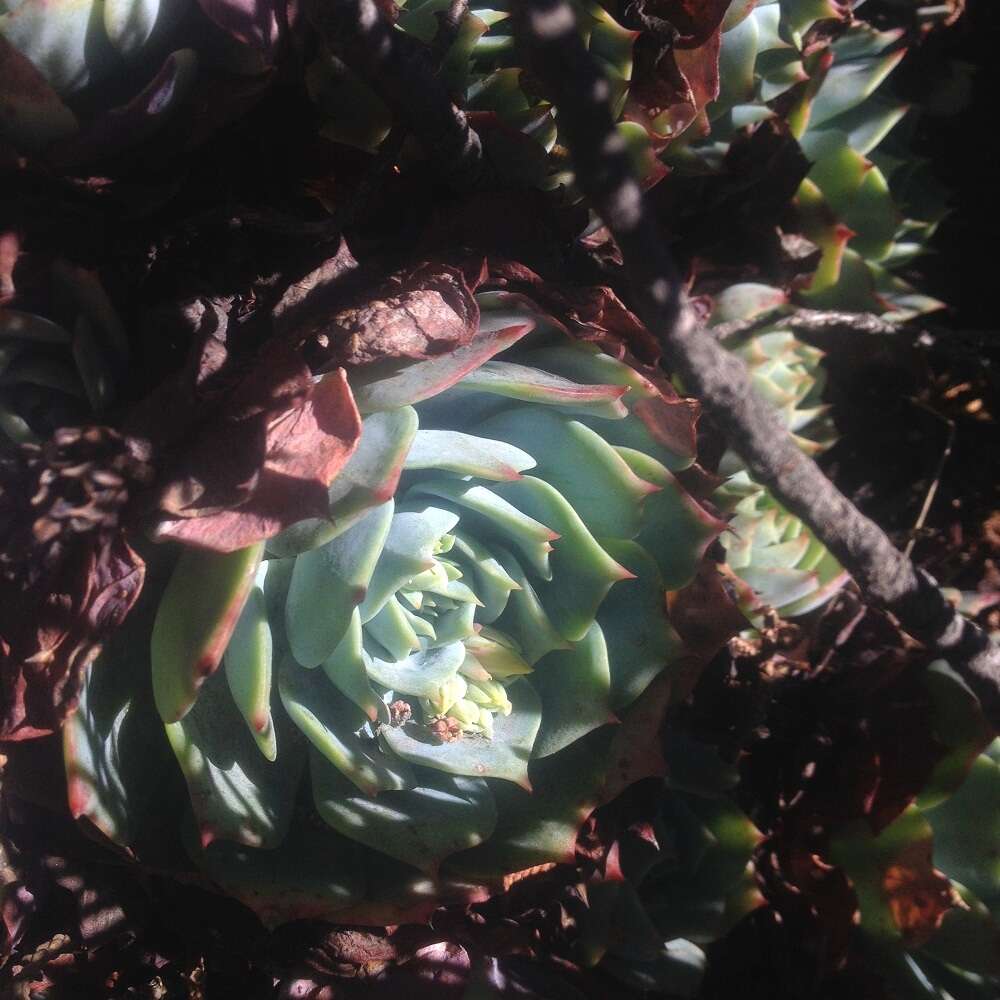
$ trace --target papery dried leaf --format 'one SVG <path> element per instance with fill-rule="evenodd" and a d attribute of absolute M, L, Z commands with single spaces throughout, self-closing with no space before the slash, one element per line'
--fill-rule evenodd
<path fill-rule="evenodd" d="M 652 27 L 658 22 L 667 22 L 678 33 L 677 46 L 687 48 L 694 48 L 704 43 L 720 26 L 726 13 L 731 5 L 731 0 L 637 0 L 634 6 L 640 19 Z"/>
<path fill-rule="evenodd" d="M 284 292 L 272 311 L 275 332 L 279 337 L 304 339 L 322 332 L 324 324 L 323 317 L 337 307 L 345 278 L 357 271 L 359 265 L 351 253 L 345 240 L 341 237 L 336 253 L 304 276 L 292 282 Z"/>
<path fill-rule="evenodd" d="M 659 344 L 637 317 L 624 305 L 613 290 L 606 286 L 578 286 L 546 281 L 525 265 L 500 258 L 491 258 L 487 261 L 489 276 L 484 285 L 524 293 L 553 315 L 553 322 L 564 327 L 576 338 L 599 343 L 609 353 L 620 358 L 628 351 L 645 363 L 654 363 L 660 356 Z"/>
<path fill-rule="evenodd" d="M 156 538 L 171 538 L 219 551 L 233 551 L 274 535 L 289 524 L 306 518 L 323 516 L 329 507 L 327 487 L 352 454 L 360 438 L 361 422 L 342 368 L 311 387 L 301 403 L 273 415 L 264 423 L 262 414 L 252 414 L 248 421 L 242 421 L 255 442 L 262 425 L 264 429 L 262 462 L 246 501 L 234 509 L 207 509 L 196 504 L 183 509 L 183 517 L 161 521 L 156 530 Z M 207 474 L 213 454 L 217 460 L 227 455 L 226 449 L 233 446 L 232 434 L 209 434 L 209 444 L 202 449 Z"/>
<path fill-rule="evenodd" d="M 140 593 L 145 573 L 144 563 L 119 534 L 106 543 L 95 533 L 74 538 L 58 561 L 27 587 L 22 577 L 0 579 L 0 686 L 0 739 L 21 740 L 53 733 L 76 706 L 84 670 L 99 652 L 102 641 L 123 621 Z"/>
<path fill-rule="evenodd" d="M 882 884 L 893 916 L 909 948 L 919 947 L 931 938 L 940 926 L 946 912 L 958 903 L 956 893 L 946 875 L 932 866 L 930 845 L 913 844 L 884 871 Z"/>
<path fill-rule="evenodd" d="M 725 0 L 712 0 L 702 3 L 691 0 L 638 0 L 630 10 L 634 23 L 644 29 L 635 46 L 635 66 L 624 118 L 643 125 L 660 144 L 674 138 L 690 126 L 719 92 L 719 57 L 722 20 L 730 4 Z"/>
<path fill-rule="evenodd" d="M 303 317 L 301 327 L 293 327 L 295 340 L 304 345 L 315 370 L 327 370 L 338 365 L 355 366 L 392 358 L 422 359 L 451 351 L 468 343 L 478 329 L 479 310 L 462 269 L 445 264 L 424 262 L 397 272 L 375 289 L 367 291 L 357 303 L 326 316 Z"/>
<path fill-rule="evenodd" d="M 686 587 L 667 596 L 671 622 L 683 639 L 687 648 L 706 661 L 714 655 L 729 638 L 747 628 L 749 623 L 728 592 L 722 577 L 714 566 L 706 562 L 701 566 L 695 579 Z"/>

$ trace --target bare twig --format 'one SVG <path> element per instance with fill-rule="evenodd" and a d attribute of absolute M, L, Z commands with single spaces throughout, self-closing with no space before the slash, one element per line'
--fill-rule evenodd
<path fill-rule="evenodd" d="M 912 405 L 925 411 L 937 419 L 945 423 L 948 429 L 945 445 L 936 464 L 935 473 L 915 523 L 911 531 L 910 538 L 904 550 L 904 555 L 909 557 L 915 545 L 917 537 L 923 526 L 935 498 L 946 463 L 952 452 L 956 430 L 954 421 L 946 417 L 917 400 L 911 400 Z"/>
<path fill-rule="evenodd" d="M 419 140 L 445 181 L 459 188 L 468 188 L 478 182 L 482 164 L 482 149 L 478 135 L 471 129 L 464 113 L 453 104 L 427 48 L 417 40 L 395 29 L 379 8 L 375 0 L 308 0 L 308 15 L 327 44 L 382 97 L 396 115 L 403 126 Z"/>
<path fill-rule="evenodd" d="M 1000 729 L 1000 649 L 976 626 L 962 617 L 943 597 L 932 578 L 899 552 L 876 524 L 860 513 L 795 445 L 778 415 L 753 391 L 745 365 L 700 328 L 684 298 L 679 277 L 656 228 L 644 210 L 640 187 L 633 173 L 625 142 L 615 127 L 610 108 L 610 86 L 578 35 L 572 7 L 564 0 L 520 0 L 517 20 L 519 37 L 532 70 L 556 105 L 560 130 L 573 155 L 577 181 L 618 242 L 630 280 L 636 309 L 648 327 L 660 337 L 665 359 L 691 392 L 700 398 L 756 480 L 766 485 L 787 508 L 800 517 L 853 575 L 868 598 L 893 613 L 906 630 L 948 659 L 979 697 L 992 726 Z"/>
<path fill-rule="evenodd" d="M 904 327 L 886 321 L 870 313 L 851 313 L 805 309 L 797 309 L 791 313 L 782 312 L 788 307 L 777 306 L 753 318 L 729 321 L 712 327 L 710 333 L 721 343 L 732 337 L 751 333 L 771 323 L 780 323 L 784 328 L 801 333 L 854 333 L 866 335 L 898 335 Z"/>

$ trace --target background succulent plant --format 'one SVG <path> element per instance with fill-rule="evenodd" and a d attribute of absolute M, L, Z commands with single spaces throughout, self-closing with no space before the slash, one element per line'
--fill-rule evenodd
<path fill-rule="evenodd" d="M 728 451 L 720 462 L 719 473 L 729 477 L 715 495 L 716 502 L 731 515 L 729 530 L 720 537 L 744 612 L 756 622 L 763 607 L 771 607 L 785 617 L 803 614 L 821 605 L 836 593 L 848 577 L 834 558 L 799 519 L 780 506 L 767 489 L 753 481 L 736 455 Z M 732 285 L 714 296 L 712 324 L 762 319 L 760 325 L 724 340 L 725 346 L 746 361 L 756 389 L 773 404 L 801 449 L 811 455 L 820 454 L 836 440 L 828 407 L 821 402 L 826 376 L 821 366 L 823 352 L 801 341 L 782 321 L 794 312 L 787 308 L 787 296 L 781 290 L 752 282 Z M 767 323 L 767 315 L 776 312 L 780 315 Z"/>
<path fill-rule="evenodd" d="M 623 748 L 646 726 L 655 731 L 683 648 L 666 612 L 665 591 L 685 585 L 722 525 L 680 486 L 673 473 L 693 460 L 670 446 L 662 392 L 636 368 L 553 330 L 518 296 L 487 292 L 478 337 L 451 354 L 412 363 L 382 362 L 354 370 L 349 382 L 365 423 L 358 450 L 330 489 L 330 517 L 296 524 L 268 542 L 225 555 L 185 549 L 164 590 L 152 623 L 137 624 L 129 649 L 151 642 L 152 696 L 190 791 L 189 851 L 213 879 L 275 920 L 297 912 L 340 913 L 384 923 L 406 907 L 473 892 L 519 869 L 572 857 L 578 825 L 592 808 L 649 771 Z M 150 697 L 115 689 L 115 665 L 99 663 L 65 736 L 71 805 L 112 839 L 127 846 L 142 812 L 132 810 L 128 733 L 139 736 Z M 304 773 L 312 792 L 299 795 Z"/>
<path fill-rule="evenodd" d="M 933 702 L 935 734 L 947 748 L 916 802 L 884 828 L 874 831 L 865 823 L 853 823 L 837 831 L 831 842 L 831 858 L 843 867 L 853 883 L 859 902 L 861 936 L 874 961 L 882 968 L 893 990 L 904 996 L 989 998 L 995 995 L 1000 982 L 1000 866 L 996 860 L 1000 840 L 1000 743 L 980 714 L 975 697 L 942 660 L 929 669 L 925 681 Z"/>
<path fill-rule="evenodd" d="M 36 294 L 26 296 L 24 302 L 13 301 L 11 309 L 0 306 L 0 439 L 15 443 L 39 442 L 59 426 L 72 426 L 87 421 L 107 410 L 115 398 L 116 381 L 127 365 L 129 347 L 123 324 L 96 274 L 60 260 L 50 268 Z"/>
<path fill-rule="evenodd" d="M 822 250 L 822 257 L 808 286 L 798 291 L 798 300 L 813 307 L 882 312 L 897 321 L 941 307 L 939 302 L 914 290 L 897 272 L 921 252 L 946 210 L 945 195 L 929 176 L 925 163 L 904 150 L 917 112 L 892 96 L 888 79 L 904 54 L 901 30 L 882 31 L 853 19 L 846 4 L 764 0 L 754 5 L 734 4 L 723 28 L 720 55 L 721 94 L 706 110 L 712 127 L 706 140 L 690 133 L 670 150 L 668 160 L 682 170 L 719 163 L 739 129 L 776 117 L 783 118 L 812 165 L 795 199 L 802 232 Z"/>

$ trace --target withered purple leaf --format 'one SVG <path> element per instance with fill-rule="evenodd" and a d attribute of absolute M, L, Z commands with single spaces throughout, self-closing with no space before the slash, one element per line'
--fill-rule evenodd
<path fill-rule="evenodd" d="M 75 707 L 84 669 L 94 659 L 107 635 L 121 624 L 142 590 L 144 563 L 125 541 L 118 520 L 131 494 L 148 479 L 149 471 L 137 446 L 106 427 L 63 429 L 42 446 L 26 445 L 0 461 L 0 534 L 5 538 L 0 570 L 0 739 L 28 739 L 55 731 Z"/>

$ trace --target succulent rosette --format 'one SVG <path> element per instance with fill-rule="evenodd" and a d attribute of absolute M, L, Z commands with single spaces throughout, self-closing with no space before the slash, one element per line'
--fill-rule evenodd
<path fill-rule="evenodd" d="M 96 274 L 62 260 L 54 263 L 40 284 L 42 291 L 21 301 L 12 296 L 9 309 L 0 304 L 0 443 L 39 443 L 58 427 L 83 423 L 103 414 L 114 401 L 117 378 L 126 366 L 130 348 L 122 322 Z"/>
<path fill-rule="evenodd" d="M 889 824 L 876 831 L 864 820 L 844 826 L 831 837 L 830 856 L 848 874 L 858 898 L 860 938 L 892 989 L 900 995 L 934 998 L 953 996 L 980 1000 L 995 997 L 1000 984 L 1000 740 L 983 718 L 977 699 L 943 660 L 931 665 L 925 677 L 933 708 L 934 733 L 945 750 L 916 801 Z"/>
<path fill-rule="evenodd" d="M 827 602 L 848 579 L 838 562 L 799 519 L 784 509 L 766 489 L 752 480 L 734 453 L 725 453 L 718 472 L 729 477 L 715 495 L 716 503 L 730 514 L 729 530 L 720 537 L 742 610 L 754 621 L 766 606 L 786 617 L 804 614 Z M 745 361 L 755 389 L 777 410 L 800 448 L 809 455 L 819 455 L 835 441 L 835 431 L 822 397 L 826 376 L 821 366 L 823 352 L 799 340 L 786 324 L 787 296 L 779 289 L 755 283 L 730 285 L 714 297 L 711 324 L 761 319 L 760 327 L 728 337 L 723 344 Z M 770 313 L 779 313 L 771 322 L 767 322 Z"/>
<path fill-rule="evenodd" d="M 756 4 L 733 3 L 721 36 L 719 97 L 706 109 L 712 130 L 703 142 L 689 132 L 690 146 L 671 148 L 670 157 L 677 167 L 718 163 L 740 130 L 778 116 L 784 119 L 812 165 L 798 192 L 796 202 L 802 232 L 819 247 L 823 255 L 809 285 L 797 292 L 802 302 L 813 307 L 883 312 L 899 321 L 941 307 L 941 303 L 916 291 L 896 272 L 922 251 L 947 209 L 945 196 L 900 139 L 910 130 L 918 112 L 892 96 L 887 80 L 905 53 L 902 30 L 883 31 L 851 19 L 849 5 L 832 2 L 758 0 Z"/>
<path fill-rule="evenodd" d="M 579 824 L 595 806 L 661 765 L 655 735 L 685 652 L 666 611 L 666 592 L 685 585 L 723 525 L 686 492 L 673 475 L 695 458 L 676 431 L 677 399 L 627 361 L 570 338 L 519 295 L 478 295 L 483 320 L 473 341 L 447 354 L 415 361 L 385 360 L 351 370 L 348 382 L 364 422 L 359 445 L 329 490 L 329 516 L 297 523 L 266 542 L 228 553 L 183 549 L 161 596 L 149 597 L 122 643 L 144 669 L 122 684 L 119 646 L 97 663 L 65 739 L 71 808 L 116 842 L 134 848 L 141 820 L 131 739 L 148 739 L 152 720 L 161 718 L 188 791 L 187 846 L 209 877 L 272 919 L 312 913 L 380 923 L 443 898 L 470 898 L 510 873 L 547 862 L 571 860 Z M 343 378 L 341 368 L 317 378 Z"/>

